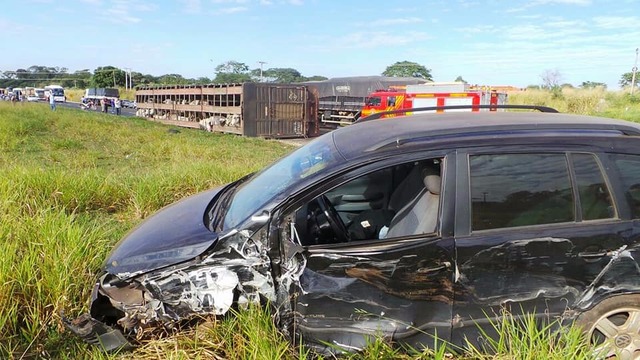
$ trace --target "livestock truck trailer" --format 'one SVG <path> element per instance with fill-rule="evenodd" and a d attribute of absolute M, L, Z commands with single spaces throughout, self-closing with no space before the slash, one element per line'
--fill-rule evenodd
<path fill-rule="evenodd" d="M 239 84 L 176 85 L 166 86 L 143 86 L 136 89 L 137 116 L 159 119 L 195 122 L 208 131 L 239 134 L 245 136 L 271 138 L 293 138 L 317 136 L 319 132 L 317 113 L 317 99 L 315 93 L 307 85 L 294 84 L 245 83 Z"/>

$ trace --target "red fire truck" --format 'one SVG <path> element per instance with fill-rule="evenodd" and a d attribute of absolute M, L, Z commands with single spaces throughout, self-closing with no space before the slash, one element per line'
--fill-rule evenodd
<path fill-rule="evenodd" d="M 407 85 L 405 90 L 379 90 L 372 93 L 366 98 L 361 116 L 364 117 L 378 112 L 425 107 L 429 107 L 453 105 L 499 105 L 506 104 L 507 94 L 503 93 L 499 93 L 488 88 L 477 90 L 471 90 L 466 83 L 430 83 L 429 84 L 413 85 Z M 449 111 L 480 111 L 479 107 L 478 108 L 464 109 L 446 110 Z M 442 112 L 445 110 L 437 110 L 437 112 Z M 395 115 L 388 115 L 384 117 L 390 117 Z M 490 109 L 492 112 L 496 109 Z"/>

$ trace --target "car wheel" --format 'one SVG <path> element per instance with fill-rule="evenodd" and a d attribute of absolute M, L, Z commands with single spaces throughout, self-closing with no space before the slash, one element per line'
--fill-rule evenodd
<path fill-rule="evenodd" d="M 640 295 L 622 295 L 603 300 L 593 308 L 580 315 L 574 323 L 585 331 L 591 344 L 595 347 L 595 352 L 598 358 L 635 359 L 640 358 Z"/>

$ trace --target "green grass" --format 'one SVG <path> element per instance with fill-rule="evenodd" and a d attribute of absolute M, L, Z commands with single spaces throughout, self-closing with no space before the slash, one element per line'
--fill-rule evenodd
<path fill-rule="evenodd" d="M 229 182 L 264 166 L 292 149 L 282 143 L 185 129 L 169 133 L 168 127 L 140 119 L 116 117 L 62 108 L 53 113 L 43 104 L 12 104 L 0 101 L 0 213 L 2 217 L 0 232 L 3 240 L 0 244 L 0 344 L 0 358 L 39 354 L 48 357 L 95 358 L 97 352 L 63 332 L 60 317 L 61 310 L 73 317 L 85 309 L 93 282 L 111 246 L 129 229 L 156 210 L 185 196 Z"/>
<path fill-rule="evenodd" d="M 294 349 L 277 331 L 268 312 L 253 308 L 221 320 L 209 319 L 198 326 L 145 344 L 132 353 L 107 356 L 64 331 L 60 317 L 61 311 L 72 317 L 86 310 L 91 289 L 104 259 L 112 246 L 131 228 L 158 209 L 188 195 L 226 183 L 259 169 L 293 149 L 283 143 L 187 129 L 169 132 L 169 127 L 142 119 L 118 117 L 60 107 L 54 113 L 44 104 L 13 104 L 0 101 L 0 254 L 0 358 L 17 358 L 110 359 L 114 358 L 173 359 L 251 358 L 272 359 L 310 358 L 304 350 Z M 588 110 L 603 97 L 606 105 L 596 113 L 638 120 L 638 102 L 619 94 L 602 93 L 578 98 L 572 101 L 588 105 L 573 107 Z M 437 352 L 398 348 L 378 338 L 361 354 L 349 355 L 347 359 L 450 358 L 441 348 Z M 557 348 L 556 342 L 545 334 L 532 349 Z M 457 356 L 462 359 L 485 358 L 483 354 L 471 351 Z M 499 348 L 497 358 L 514 358 L 507 348 Z M 556 101 L 541 93 L 539 99 L 527 99 L 533 102 Z M 519 352 L 526 352 L 528 347 L 518 344 Z"/>
<path fill-rule="evenodd" d="M 630 97 L 629 92 L 609 92 L 601 88 L 589 89 L 574 89 L 566 88 L 554 92 L 542 90 L 528 90 L 523 92 L 513 93 L 508 96 L 508 104 L 521 104 L 551 106 L 561 112 L 568 113 L 590 115 L 608 117 L 638 122 L 640 119 L 640 93 Z"/>
<path fill-rule="evenodd" d="M 536 319 L 535 314 L 528 314 L 518 317 L 504 310 L 498 319 L 490 322 L 489 331 L 480 330 L 480 335 L 485 341 L 483 346 L 469 343 L 466 348 L 466 355 L 476 359 L 491 359 L 495 357 L 508 359 L 531 360 L 551 360 L 562 359 L 585 360 L 596 358 L 584 334 L 576 328 L 561 328 L 558 321 L 552 321 L 545 324 Z M 498 337 L 491 337 L 487 332 L 496 333 Z"/>

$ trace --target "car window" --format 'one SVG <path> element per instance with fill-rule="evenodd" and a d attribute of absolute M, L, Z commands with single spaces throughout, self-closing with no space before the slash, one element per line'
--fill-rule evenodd
<path fill-rule="evenodd" d="M 615 212 L 609 190 L 606 185 L 602 171 L 594 155 L 590 154 L 572 154 L 573 167 L 579 194 L 582 220 L 590 220 L 611 218 L 615 216 Z"/>
<path fill-rule="evenodd" d="M 614 155 L 614 162 L 616 165 L 620 174 L 621 181 L 624 188 L 625 194 L 630 204 L 634 219 L 635 218 L 640 218 L 640 156 L 630 155 Z"/>
<path fill-rule="evenodd" d="M 470 174 L 472 217 L 472 230 L 480 230 L 575 221 L 574 202 L 566 158 L 563 154 L 500 154 L 498 155 L 478 155 L 470 157 Z"/>
<path fill-rule="evenodd" d="M 387 106 L 390 107 L 394 107 L 396 104 L 396 97 L 394 96 L 389 96 L 387 100 Z"/>
<path fill-rule="evenodd" d="M 399 164 L 357 177 L 325 192 L 297 209 L 294 215 L 289 216 L 295 223 L 295 232 L 301 245 L 316 245 L 365 240 L 374 240 L 408 236 L 435 232 L 439 213 L 442 158 Z"/>
<path fill-rule="evenodd" d="M 379 106 L 381 103 L 381 97 L 373 96 L 374 97 L 370 97 L 366 98 L 366 102 L 365 100 L 367 106 Z"/>

